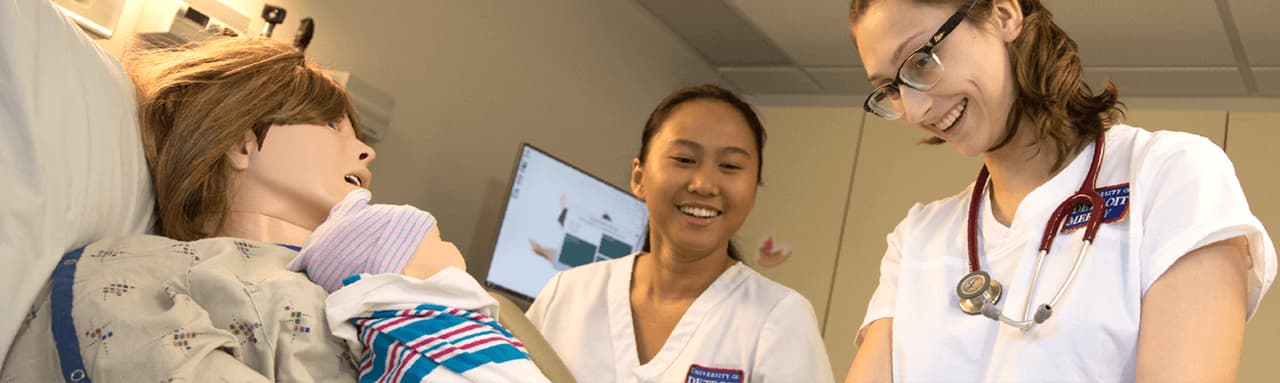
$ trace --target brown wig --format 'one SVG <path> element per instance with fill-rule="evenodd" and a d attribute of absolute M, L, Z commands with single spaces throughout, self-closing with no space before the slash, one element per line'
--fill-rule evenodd
<path fill-rule="evenodd" d="M 1110 126 L 1123 116 L 1116 86 L 1111 81 L 1107 81 L 1102 92 L 1095 94 L 1085 82 L 1077 44 L 1053 21 L 1051 12 L 1044 7 L 1040 0 L 1017 0 L 1023 15 L 1022 30 L 1018 37 L 1008 45 L 1008 53 L 1015 80 L 1015 97 L 1006 124 L 1006 132 L 1000 141 L 987 151 L 994 151 L 1010 143 L 1020 127 L 1018 122 L 1025 118 L 1037 129 L 1037 146 L 1052 143 L 1054 159 L 1053 171 L 1059 170 L 1069 157 L 1093 141 Z M 978 0 L 966 15 L 966 20 L 988 20 L 991 14 L 994 0 Z M 849 10 L 849 22 L 854 24 L 872 2 L 884 0 L 852 0 Z M 910 0 L 922 4 L 959 8 L 966 0 Z M 924 141 L 930 144 L 942 144 L 944 140 L 934 137 Z"/>
<path fill-rule="evenodd" d="M 677 107 L 691 101 L 700 100 L 713 100 L 723 102 L 729 105 L 739 112 L 747 123 L 754 137 L 757 151 L 757 185 L 762 184 L 763 152 L 767 134 L 759 117 L 752 107 L 731 91 L 712 84 L 704 84 L 679 89 L 668 96 L 657 105 L 646 122 L 642 134 L 641 149 L 637 158 L 640 163 L 644 165 L 649 149 L 649 145 L 652 139 L 671 116 Z M 728 248 L 729 257 L 738 261 L 742 261 L 742 257 L 731 241 Z M 643 249 L 650 252 L 649 241 L 647 237 Z"/>
<path fill-rule="evenodd" d="M 260 147 L 271 125 L 324 124 L 348 117 L 358 133 L 359 127 L 354 108 L 347 93 L 317 66 L 306 59 L 302 52 L 284 43 L 261 38 L 216 38 L 176 48 L 137 52 L 126 59 L 126 66 L 138 92 L 140 131 L 157 201 L 157 228 L 160 234 L 179 240 L 195 240 L 216 235 L 221 230 L 229 210 L 231 185 L 234 169 L 227 158 L 227 153 L 243 143 L 246 132 L 252 132 Z"/>

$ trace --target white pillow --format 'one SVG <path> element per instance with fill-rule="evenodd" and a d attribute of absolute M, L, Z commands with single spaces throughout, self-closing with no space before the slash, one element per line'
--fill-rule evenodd
<path fill-rule="evenodd" d="M 121 65 L 53 7 L 49 0 L 0 0 L 0 181 L 0 269 L 0 353 L 1 362 L 29 309 L 63 253 L 109 235 L 147 232 L 153 221 L 153 197 L 139 135 L 133 87 Z"/>

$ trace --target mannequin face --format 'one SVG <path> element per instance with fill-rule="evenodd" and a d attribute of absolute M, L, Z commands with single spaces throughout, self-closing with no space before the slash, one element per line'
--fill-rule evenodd
<path fill-rule="evenodd" d="M 356 188 L 369 186 L 372 176 L 367 166 L 375 157 L 375 151 L 358 139 L 348 119 L 344 117 L 332 123 L 322 125 L 306 124 L 271 126 L 260 148 L 252 134 L 247 134 L 244 144 L 227 154 L 238 171 L 234 179 L 232 212 L 258 214 L 284 221 L 308 230 L 313 230 L 325 220 L 331 208 L 343 199 L 346 194 Z"/>

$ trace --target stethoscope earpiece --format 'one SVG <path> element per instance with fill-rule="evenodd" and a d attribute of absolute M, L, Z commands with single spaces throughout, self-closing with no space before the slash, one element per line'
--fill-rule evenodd
<path fill-rule="evenodd" d="M 1002 284 L 990 278 L 989 274 L 983 271 L 977 271 L 967 274 L 957 285 L 957 293 L 960 307 L 965 314 L 974 315 L 982 314 L 985 307 L 994 307 L 999 301 L 1002 295 Z"/>
<path fill-rule="evenodd" d="M 1052 315 L 1052 311 L 1051 307 L 1047 304 L 1042 304 L 1037 310 L 1033 318 L 1034 322 L 1038 324 L 1042 324 Z"/>

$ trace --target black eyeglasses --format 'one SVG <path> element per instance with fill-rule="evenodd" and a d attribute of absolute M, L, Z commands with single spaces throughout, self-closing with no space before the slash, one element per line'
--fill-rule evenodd
<path fill-rule="evenodd" d="M 970 0 L 950 17 L 933 35 L 926 44 L 909 55 L 899 67 L 894 81 L 881 86 L 875 89 L 864 102 L 864 109 L 884 119 L 892 120 L 902 117 L 903 110 L 900 100 L 899 83 L 920 91 L 928 91 L 940 80 L 943 70 L 943 65 L 933 51 L 963 20 L 968 10 L 972 8 L 977 0 Z"/>

